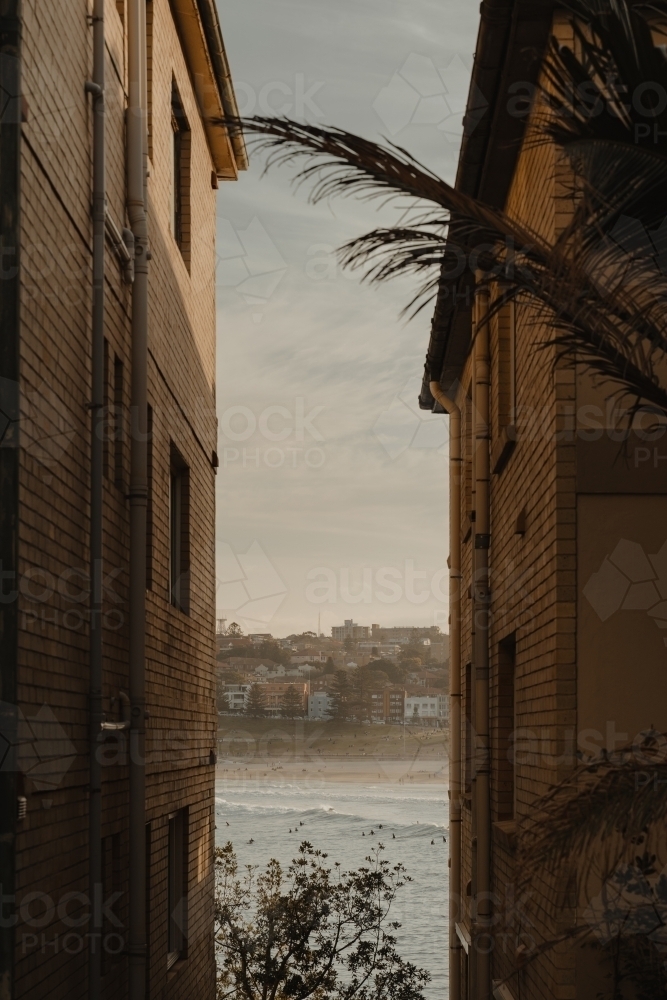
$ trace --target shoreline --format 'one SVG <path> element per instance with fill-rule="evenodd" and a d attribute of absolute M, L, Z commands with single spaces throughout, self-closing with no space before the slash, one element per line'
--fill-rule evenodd
<path fill-rule="evenodd" d="M 247 781 L 254 783 L 265 781 L 273 785 L 281 782 L 300 785 L 310 788 L 329 783 L 376 784 L 399 785 L 405 788 L 426 785 L 446 789 L 448 776 L 448 758 L 422 759 L 411 757 L 391 757 L 377 758 L 328 756 L 319 759 L 292 757 L 279 759 L 273 757 L 262 760 L 255 758 L 224 758 L 217 760 L 215 779 L 241 783 Z"/>

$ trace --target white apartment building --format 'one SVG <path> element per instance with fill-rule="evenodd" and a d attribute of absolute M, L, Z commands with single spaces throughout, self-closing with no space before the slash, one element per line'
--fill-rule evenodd
<path fill-rule="evenodd" d="M 242 712 L 246 704 L 251 686 L 250 684 L 225 684 L 224 691 L 229 710 L 233 712 Z"/>
<path fill-rule="evenodd" d="M 327 691 L 317 691 L 309 696 L 308 703 L 308 716 L 309 720 L 327 720 L 332 717 L 334 708 L 334 699 Z"/>
<path fill-rule="evenodd" d="M 444 693 L 429 693 L 405 695 L 404 703 L 404 716 L 406 721 L 413 719 L 422 719 L 426 718 L 443 720 L 448 718 L 448 695 Z"/>

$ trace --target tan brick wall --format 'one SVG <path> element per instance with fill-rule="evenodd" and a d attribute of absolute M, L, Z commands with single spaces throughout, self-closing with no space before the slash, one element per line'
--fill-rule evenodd
<path fill-rule="evenodd" d="M 91 75 L 92 35 L 87 20 L 91 5 L 81 0 L 26 0 L 24 7 L 24 86 L 29 108 L 22 153 L 22 283 L 21 384 L 25 429 L 21 467 L 20 565 L 22 574 L 19 697 L 21 712 L 29 719 L 47 705 L 73 746 L 65 773 L 43 788 L 30 775 L 23 779 L 29 815 L 19 828 L 17 847 L 17 901 L 32 892 L 47 894 L 56 907 L 53 914 L 36 898 L 17 925 L 16 997 L 67 999 L 86 996 L 86 949 L 62 907 L 65 893 L 87 893 L 88 782 L 88 632 L 85 589 L 88 570 L 90 341 L 91 335 L 91 109 L 82 85 Z M 149 185 L 149 228 L 152 254 L 149 301 L 149 401 L 155 418 L 152 451 L 152 587 L 147 596 L 147 811 L 151 840 L 149 875 L 151 998 L 213 997 L 214 972 L 211 929 L 214 771 L 207 759 L 215 745 L 214 660 L 214 473 L 210 462 L 215 445 L 215 194 L 211 182 L 212 163 L 167 0 L 153 0 L 152 157 Z M 105 570 L 109 577 L 105 598 L 104 709 L 113 718 L 110 699 L 128 688 L 128 516 L 131 293 L 107 244 L 106 329 L 112 379 L 114 356 L 124 363 L 124 436 L 121 445 L 122 485 L 105 477 Z M 125 224 L 124 110 L 126 89 L 126 42 L 115 3 L 107 1 L 107 185 L 109 208 L 119 227 Z M 168 815 L 189 807 L 188 919 L 188 958 L 167 974 L 166 876 Z M 190 615 L 169 604 L 169 466 L 172 441 L 190 469 Z M 177 83 L 191 130 L 191 259 L 189 272 L 169 228 L 172 74 Z M 119 834 L 121 899 L 114 909 L 124 926 L 127 920 L 128 774 L 122 741 L 109 740 L 103 775 L 103 836 Z M 103 996 L 115 999 L 126 992 L 126 957 L 108 965 Z M 73 920 L 87 909 L 75 895 L 69 904 Z"/>
<path fill-rule="evenodd" d="M 515 313 L 517 444 L 501 472 L 492 475 L 490 574 L 491 595 L 490 653 L 492 785 L 492 816 L 497 820 L 500 811 L 498 755 L 502 752 L 500 734 L 506 706 L 499 704 L 499 643 L 514 632 L 516 636 L 515 695 L 519 758 L 515 768 L 516 820 L 528 815 L 532 801 L 560 779 L 572 764 L 569 735 L 576 728 L 576 670 L 575 647 L 576 607 L 576 505 L 573 443 L 562 438 L 566 409 L 574 400 L 574 375 L 557 367 L 554 348 L 535 347 L 550 339 L 551 331 L 525 306 L 517 305 Z M 553 146 L 526 141 L 519 157 L 505 209 L 551 241 L 568 219 L 570 205 L 563 165 L 557 162 Z M 573 955 L 554 953 L 531 963 L 508 983 L 515 996 L 546 999 L 575 997 Z M 462 665 L 463 698 L 466 705 L 466 664 L 472 662 L 472 601 L 468 595 L 472 582 L 473 535 L 465 513 L 470 502 L 474 510 L 474 482 L 470 483 L 472 421 L 464 414 L 463 538 Z M 491 453 L 498 453 L 509 406 L 508 310 L 504 310 L 491 321 Z M 494 822 L 492 845 L 492 890 L 496 895 L 496 917 L 500 922 L 511 899 L 504 899 L 514 873 L 511 824 Z M 469 926 L 471 915 L 467 886 L 472 877 L 472 813 L 468 796 L 462 812 L 464 919 Z M 504 979 L 515 970 L 516 937 L 498 935 L 492 957 L 492 978 Z M 464 388 L 472 381 L 473 367 L 469 357 L 460 380 Z M 526 533 L 516 534 L 517 517 L 525 510 Z M 548 935 L 553 928 L 543 922 L 537 932 Z"/>

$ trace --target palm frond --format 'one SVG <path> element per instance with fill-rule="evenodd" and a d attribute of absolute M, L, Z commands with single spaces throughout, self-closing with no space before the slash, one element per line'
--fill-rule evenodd
<path fill-rule="evenodd" d="M 544 63 L 545 82 L 542 87 L 542 113 L 537 115 L 538 125 L 536 133 L 556 142 L 569 158 L 578 179 L 583 181 L 588 197 L 586 212 L 593 239 L 598 226 L 612 226 L 618 213 L 634 216 L 647 225 L 667 215 L 667 57 L 654 45 L 650 27 L 636 6 L 620 0 L 575 0 L 570 4 L 575 50 L 553 39 Z M 667 12 L 667 3 L 658 3 L 663 13 Z"/>
<path fill-rule="evenodd" d="M 583 358 L 596 376 L 667 414 L 667 394 L 655 374 L 655 353 L 666 349 L 662 305 L 667 299 L 667 284 L 659 273 L 646 293 L 646 261 L 634 259 L 620 244 L 579 241 L 573 228 L 551 245 L 528 225 L 453 188 L 400 147 L 375 143 L 339 129 L 294 122 L 284 118 L 257 117 L 225 123 L 249 135 L 251 145 L 267 154 L 266 168 L 282 165 L 297 166 L 295 185 L 311 184 L 310 199 L 313 203 L 337 195 L 373 199 L 408 198 L 412 207 L 422 209 L 420 229 L 407 226 L 382 229 L 352 241 L 340 250 L 345 264 L 357 268 L 368 266 L 367 280 L 382 281 L 401 274 L 424 274 L 431 266 L 435 273 L 421 287 L 406 308 L 418 312 L 437 291 L 445 253 L 469 255 L 482 249 L 490 277 L 502 275 L 511 295 L 531 301 L 557 331 L 556 342 L 561 358 Z M 441 239 L 447 222 L 456 219 L 456 246 Z M 428 203 L 438 207 L 434 215 L 423 214 Z"/>
<path fill-rule="evenodd" d="M 517 857 L 517 880 L 520 885 L 527 885 L 537 872 L 558 874 L 584 858 L 589 865 L 593 855 L 605 841 L 614 844 L 617 861 L 624 855 L 633 856 L 651 829 L 659 829 L 667 815 L 667 734 L 646 733 L 642 743 L 631 746 L 580 765 L 569 776 L 532 804 L 530 813 L 520 829 Z"/>
<path fill-rule="evenodd" d="M 431 301 L 437 289 L 439 271 L 448 255 L 448 245 L 446 229 L 439 224 L 430 229 L 380 228 L 348 242 L 339 248 L 338 255 L 342 265 L 352 270 L 363 269 L 362 280 L 374 284 L 390 280 L 400 276 L 427 276 L 400 314 L 413 318 Z"/>
<path fill-rule="evenodd" d="M 293 183 L 297 188 L 306 183 L 311 185 L 309 200 L 313 205 L 335 196 L 354 196 L 364 200 L 380 199 L 384 202 L 403 197 L 411 198 L 411 204 L 431 203 L 468 222 L 474 240 L 503 241 L 507 232 L 519 243 L 531 247 L 545 244 L 534 230 L 516 220 L 511 220 L 491 207 L 455 189 L 423 165 L 407 151 L 396 145 L 375 143 L 339 128 L 298 123 L 289 119 L 257 116 L 246 119 L 226 119 L 222 122 L 232 129 L 240 129 L 248 136 L 250 148 L 266 154 L 264 171 L 280 166 L 293 166 L 305 160 L 306 164 L 294 174 Z"/>
<path fill-rule="evenodd" d="M 650 25 L 637 6 L 622 0 L 573 0 L 565 6 L 571 13 L 575 50 L 553 39 L 544 65 L 548 86 L 544 93 L 555 114 L 546 124 L 553 137 L 563 146 L 569 139 L 603 138 L 621 139 L 664 152 L 667 147 L 667 138 L 662 131 L 667 125 L 667 108 L 661 105 L 658 95 L 667 82 L 667 59 L 654 44 Z M 653 13 L 667 13 L 667 4 L 660 2 L 653 6 Z M 649 121 L 658 125 L 657 133 L 640 127 Z"/>

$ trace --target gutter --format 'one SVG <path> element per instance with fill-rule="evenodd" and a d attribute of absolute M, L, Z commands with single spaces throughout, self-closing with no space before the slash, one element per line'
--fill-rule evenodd
<path fill-rule="evenodd" d="M 243 136 L 239 127 L 229 127 L 224 120 L 230 116 L 239 119 L 238 109 L 214 0 L 168 0 L 177 27 L 217 177 L 224 180 L 236 180 L 239 171 L 248 168 L 248 157 Z"/>
<path fill-rule="evenodd" d="M 217 10 L 214 0 L 198 0 L 199 9 L 205 36 L 214 72 L 220 90 L 225 118 L 237 119 L 240 117 Z M 238 170 L 247 170 L 249 165 L 248 155 L 243 134 L 240 129 L 230 130 L 230 138 Z"/>
<path fill-rule="evenodd" d="M 506 57 L 514 0 L 483 0 L 480 6 L 480 20 L 471 79 L 464 120 L 464 130 L 455 185 L 457 189 L 474 196 L 478 194 L 481 167 L 485 156 L 499 93 L 499 86 L 503 63 Z M 488 111 L 480 117 L 479 95 L 488 103 Z"/>
<path fill-rule="evenodd" d="M 461 841 L 461 800 L 462 778 L 461 725 L 461 665 L 460 658 L 461 636 L 461 491 L 462 458 L 461 437 L 461 411 L 456 402 L 443 392 L 439 382 L 431 381 L 430 390 L 433 397 L 449 415 L 449 550 L 450 666 L 449 670 L 450 718 L 449 785 L 449 866 L 450 870 L 449 909 L 449 995 L 452 1000 L 461 1000 L 461 943 L 457 928 L 462 918 Z"/>
<path fill-rule="evenodd" d="M 506 98 L 513 83 L 536 83 L 551 29 L 554 0 L 484 0 L 480 9 L 480 22 L 455 187 L 459 190 L 499 209 L 503 209 L 522 143 L 527 117 L 510 114 Z M 467 288 L 472 275 L 467 269 L 458 279 L 440 279 L 427 357 L 427 368 L 420 395 L 420 406 L 425 409 L 433 408 L 428 385 L 432 378 L 448 384 L 459 377 L 467 356 L 470 338 L 459 322 L 460 304 L 464 299 L 468 310 Z M 454 217 L 448 237 L 456 241 Z"/>

